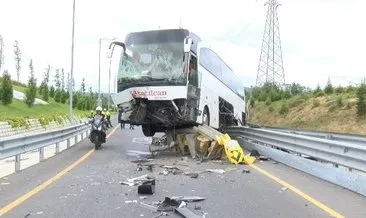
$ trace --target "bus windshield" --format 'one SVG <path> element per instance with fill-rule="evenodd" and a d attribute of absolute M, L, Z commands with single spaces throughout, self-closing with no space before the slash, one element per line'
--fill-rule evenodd
<path fill-rule="evenodd" d="M 172 33 L 167 31 L 163 31 L 152 35 L 151 32 L 147 32 L 135 33 L 126 39 L 126 50 L 125 54 L 122 54 L 119 65 L 118 78 L 119 87 L 132 85 L 137 83 L 142 84 L 146 83 L 146 85 L 151 84 L 186 84 L 186 77 L 183 71 L 184 64 L 183 59 L 184 55 L 183 46 L 184 35 Z"/>

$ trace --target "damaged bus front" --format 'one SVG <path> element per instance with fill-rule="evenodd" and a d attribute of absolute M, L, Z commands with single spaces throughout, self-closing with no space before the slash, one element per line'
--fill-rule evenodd
<path fill-rule="evenodd" d="M 114 49 L 115 45 L 123 47 L 120 59 L 117 84 L 117 93 L 112 95 L 112 100 L 118 107 L 122 113 L 122 120 L 124 122 L 136 125 L 142 125 L 142 129 L 145 136 L 152 136 L 157 132 L 162 132 L 168 129 L 181 127 L 196 124 L 197 118 L 200 114 L 199 107 L 199 102 L 198 73 L 190 73 L 190 61 L 191 53 L 196 51 L 197 42 L 201 40 L 195 35 L 184 29 L 174 29 L 170 30 L 161 30 L 130 33 L 126 38 L 124 43 L 120 42 L 112 42 L 110 48 Z"/>

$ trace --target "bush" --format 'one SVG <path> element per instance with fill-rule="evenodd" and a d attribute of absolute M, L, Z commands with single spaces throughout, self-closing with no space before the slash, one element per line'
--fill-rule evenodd
<path fill-rule="evenodd" d="M 6 121 L 13 127 L 11 128 L 22 127 L 29 128 L 29 123 L 24 119 L 26 118 L 21 117 L 19 118 L 11 118 L 7 120 Z"/>
<path fill-rule="evenodd" d="M 273 112 L 274 110 L 275 109 L 271 106 L 268 108 L 269 112 Z"/>
<path fill-rule="evenodd" d="M 315 108 L 320 106 L 320 101 L 318 99 L 314 99 L 313 101 L 312 108 Z"/>
<path fill-rule="evenodd" d="M 339 107 L 343 107 L 344 106 L 343 97 L 342 96 L 338 96 L 336 100 L 336 105 Z"/>
<path fill-rule="evenodd" d="M 0 98 L 2 102 L 3 105 L 6 105 L 11 104 L 13 96 L 13 90 L 11 78 L 7 70 L 5 70 L 3 74 L 3 75 L 1 83 L 0 92 L 1 96 Z"/>
<path fill-rule="evenodd" d="M 279 112 L 280 115 L 284 115 L 288 113 L 289 111 L 289 106 L 287 102 L 285 101 L 284 101 L 281 106 Z"/>
<path fill-rule="evenodd" d="M 252 96 L 250 99 L 250 106 L 253 108 L 255 104 L 255 100 Z"/>
<path fill-rule="evenodd" d="M 366 114 L 366 84 L 364 83 L 362 83 L 358 89 L 356 94 L 357 96 L 357 115 L 360 116 L 365 116 Z"/>
<path fill-rule="evenodd" d="M 346 109 L 351 109 L 353 104 L 349 101 L 348 100 L 346 107 Z"/>
<path fill-rule="evenodd" d="M 268 107 L 271 103 L 271 99 L 269 98 L 268 97 L 265 103 Z"/>
<path fill-rule="evenodd" d="M 335 88 L 335 93 L 337 94 L 341 94 L 345 92 L 345 89 L 341 86 L 337 86 L 339 87 Z"/>
<path fill-rule="evenodd" d="M 268 99 L 268 94 L 262 91 L 262 93 L 261 91 L 258 97 L 258 101 L 264 102 L 265 101 Z"/>
<path fill-rule="evenodd" d="M 314 97 L 319 97 L 324 96 L 324 92 L 322 91 L 314 93 Z"/>
<path fill-rule="evenodd" d="M 326 87 L 324 89 L 324 93 L 326 93 L 328 95 L 335 93 L 334 92 L 333 86 L 332 86 L 330 78 L 329 77 Z"/>
<path fill-rule="evenodd" d="M 318 84 L 316 89 L 313 91 L 313 95 L 316 97 L 319 97 L 324 95 L 324 93 L 320 87 L 320 85 Z"/>
<path fill-rule="evenodd" d="M 289 101 L 289 108 L 297 107 L 298 106 L 304 103 L 305 101 L 304 99 L 300 98 L 296 98 Z"/>
<path fill-rule="evenodd" d="M 348 87 L 347 85 L 346 91 L 345 89 L 346 93 L 352 93 L 350 94 L 355 93 L 356 93 L 357 89 L 356 87 L 349 85 Z"/>

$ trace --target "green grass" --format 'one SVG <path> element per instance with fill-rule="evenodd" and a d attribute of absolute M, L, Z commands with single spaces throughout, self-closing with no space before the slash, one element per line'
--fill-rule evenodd
<path fill-rule="evenodd" d="M 30 109 L 24 102 L 19 100 L 13 99 L 12 104 L 5 106 L 0 104 L 0 121 L 3 121 L 11 119 L 28 118 L 36 118 L 52 116 L 66 116 L 68 113 L 68 105 L 55 102 L 51 98 L 48 105 L 34 105 Z M 89 115 L 90 111 L 81 111 L 73 108 L 73 114 L 81 116 Z"/>
<path fill-rule="evenodd" d="M 17 91 L 25 93 L 26 89 L 26 87 L 19 86 L 13 85 L 13 89 Z"/>

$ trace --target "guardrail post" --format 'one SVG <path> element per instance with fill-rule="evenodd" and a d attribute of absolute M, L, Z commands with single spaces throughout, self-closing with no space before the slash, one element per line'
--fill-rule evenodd
<path fill-rule="evenodd" d="M 59 143 L 56 143 L 56 149 L 55 153 L 58 154 L 60 152 Z"/>
<path fill-rule="evenodd" d="M 75 138 L 75 143 L 74 143 L 75 145 L 78 141 L 78 135 L 76 135 Z"/>
<path fill-rule="evenodd" d="M 81 140 L 85 139 L 84 138 L 84 132 L 82 132 L 81 135 Z"/>
<path fill-rule="evenodd" d="M 40 162 L 44 160 L 44 147 L 41 147 L 39 150 L 39 160 Z"/>
<path fill-rule="evenodd" d="M 16 155 L 15 156 L 15 171 L 18 172 L 20 171 L 20 164 L 21 158 L 20 154 Z"/>
<path fill-rule="evenodd" d="M 70 147 L 70 139 L 71 138 L 67 139 L 67 149 L 71 148 Z"/>

